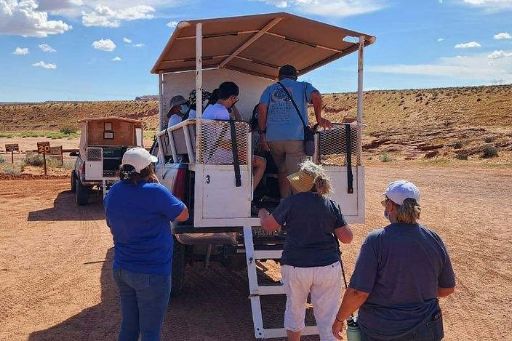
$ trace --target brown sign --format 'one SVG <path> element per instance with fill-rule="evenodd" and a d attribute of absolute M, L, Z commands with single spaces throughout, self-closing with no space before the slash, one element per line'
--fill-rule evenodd
<path fill-rule="evenodd" d="M 19 145 L 17 144 L 5 144 L 6 153 L 7 152 L 19 152 Z"/>
<path fill-rule="evenodd" d="M 37 147 L 38 153 L 48 154 L 50 151 L 50 142 L 37 142 Z"/>
<path fill-rule="evenodd" d="M 49 150 L 49 154 L 52 155 L 61 155 L 62 153 L 62 146 L 59 146 L 55 147 L 50 147 Z"/>

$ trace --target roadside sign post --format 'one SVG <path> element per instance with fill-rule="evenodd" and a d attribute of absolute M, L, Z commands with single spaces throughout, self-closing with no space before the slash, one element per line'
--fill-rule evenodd
<path fill-rule="evenodd" d="M 63 150 L 62 146 L 59 146 L 55 147 L 50 147 L 49 154 L 53 156 L 58 156 L 61 162 L 61 166 L 63 166 Z"/>
<path fill-rule="evenodd" d="M 37 147 L 38 153 L 43 154 L 44 166 L 44 175 L 47 175 L 46 155 L 46 154 L 50 152 L 50 142 L 37 142 Z"/>
<path fill-rule="evenodd" d="M 15 151 L 18 152 L 19 152 L 19 145 L 17 144 L 6 144 L 5 146 L 6 152 L 11 152 L 11 163 L 14 164 L 14 160 L 13 155 Z"/>

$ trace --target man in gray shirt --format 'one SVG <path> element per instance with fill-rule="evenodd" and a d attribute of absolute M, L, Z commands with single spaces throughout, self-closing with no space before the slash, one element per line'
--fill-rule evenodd
<path fill-rule="evenodd" d="M 333 326 L 333 334 L 338 338 L 345 322 L 355 310 L 359 309 L 358 322 L 361 332 L 361 339 L 367 341 L 382 340 L 407 341 L 411 340 L 432 341 L 439 341 L 444 337 L 442 316 L 438 301 L 438 297 L 445 297 L 454 292 L 455 277 L 448 253 L 441 238 L 434 232 L 418 224 L 416 220 L 420 217 L 419 191 L 415 185 L 401 179 L 390 184 L 384 194 L 385 216 L 390 220 L 391 224 L 381 229 L 371 232 L 363 243 L 348 289 L 345 293 L 342 303 Z"/>

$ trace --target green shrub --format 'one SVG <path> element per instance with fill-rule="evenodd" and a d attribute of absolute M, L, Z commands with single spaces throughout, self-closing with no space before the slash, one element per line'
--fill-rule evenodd
<path fill-rule="evenodd" d="M 68 126 L 64 127 L 63 126 L 60 130 L 60 133 L 67 135 L 73 134 L 76 133 L 76 129 L 72 127 Z"/>
<path fill-rule="evenodd" d="M 47 164 L 47 167 L 52 168 L 62 168 L 63 166 L 60 159 L 52 157 L 48 157 L 48 155 L 46 160 Z"/>
<path fill-rule="evenodd" d="M 468 160 L 468 154 L 464 152 L 460 152 L 455 155 L 455 157 L 456 159 L 461 160 Z"/>
<path fill-rule="evenodd" d="M 4 166 L 0 168 L 1 173 L 13 176 L 19 176 L 21 173 L 21 168 L 11 164 L 5 164 L 7 165 L 2 165 Z"/>
<path fill-rule="evenodd" d="M 5 163 L 5 159 L 1 154 L 0 157 L 0 164 Z"/>
<path fill-rule="evenodd" d="M 379 158 L 381 162 L 388 162 L 392 161 L 392 160 L 391 156 L 387 153 L 386 152 L 382 154 L 381 154 Z"/>
<path fill-rule="evenodd" d="M 482 157 L 485 158 L 490 158 L 497 157 L 498 155 L 498 151 L 496 147 L 492 145 L 486 145 L 483 149 L 482 153 Z"/>
<path fill-rule="evenodd" d="M 39 167 L 42 167 L 44 164 L 44 160 L 42 155 L 38 154 L 27 154 L 24 161 L 24 164 L 27 165 Z"/>
<path fill-rule="evenodd" d="M 67 135 L 64 134 L 60 132 L 50 132 L 46 134 L 46 137 L 52 139 L 61 139 L 66 137 Z"/>
<path fill-rule="evenodd" d="M 456 142 L 452 145 L 454 149 L 459 149 L 463 147 L 463 143 L 460 141 L 458 141 Z"/>

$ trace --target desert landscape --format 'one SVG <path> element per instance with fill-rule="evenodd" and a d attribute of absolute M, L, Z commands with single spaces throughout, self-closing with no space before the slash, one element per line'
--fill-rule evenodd
<path fill-rule="evenodd" d="M 500 86 L 392 91 L 370 91 L 365 94 L 364 162 L 367 166 L 366 181 L 366 224 L 354 225 L 355 241 L 343 249 L 343 257 L 350 275 L 361 243 L 370 230 L 385 225 L 380 202 L 382 192 L 388 182 L 398 178 L 406 178 L 416 183 L 422 191 L 423 203 L 422 222 L 441 235 L 451 255 L 457 278 L 456 293 L 443 301 L 446 340 L 511 340 L 512 262 L 512 207 L 509 203 L 512 173 L 512 86 Z M 77 207 L 70 192 L 69 175 L 74 159 L 66 155 L 62 166 L 51 162 L 48 176 L 44 176 L 41 165 L 34 164 L 27 155 L 36 148 L 36 142 L 46 141 L 70 150 L 78 146 L 78 120 L 89 117 L 116 116 L 143 119 L 146 129 L 145 138 L 147 147 L 151 144 L 157 122 L 158 103 L 151 100 L 104 102 L 56 102 L 0 105 L 0 151 L 9 143 L 18 143 L 23 153 L 15 154 L 15 165 L 10 165 L 10 154 L 0 154 L 0 220 L 3 224 L 0 234 L 0 340 L 112 340 L 116 338 L 120 319 L 117 291 L 111 275 L 112 238 L 106 225 L 100 195 L 94 198 L 89 206 Z M 187 340 L 253 340 L 253 334 L 246 270 L 232 271 L 215 264 L 207 268 L 198 263 L 187 268 L 186 284 L 183 295 L 172 299 L 164 326 L 164 339 Z M 340 122 L 355 115 L 356 97 L 354 93 L 324 94 L 324 111 L 329 119 Z M 265 322 L 274 325 L 282 324 L 283 299 L 263 303 L 268 316 Z M 278 265 L 268 260 L 261 274 L 279 281 Z"/>

